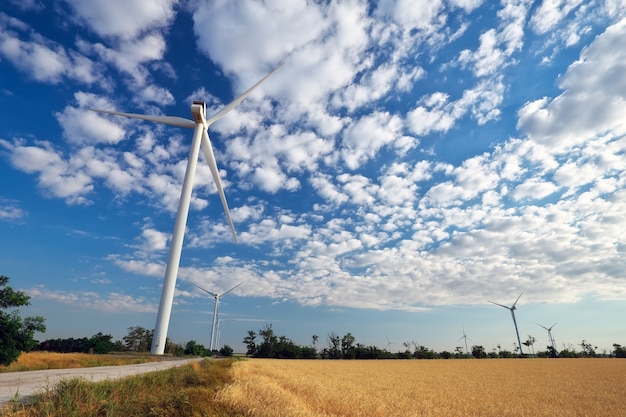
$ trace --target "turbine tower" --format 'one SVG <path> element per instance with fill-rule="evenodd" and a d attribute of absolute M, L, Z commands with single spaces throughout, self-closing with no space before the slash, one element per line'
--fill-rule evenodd
<path fill-rule="evenodd" d="M 161 356 L 164 352 L 176 282 L 180 261 L 193 184 L 199 153 L 201 146 L 210 169 L 224 209 L 233 237 L 237 241 L 234 227 L 220 179 L 214 154 L 208 134 L 208 127 L 232 110 L 261 84 L 283 66 L 281 65 L 263 78 L 254 85 L 215 114 L 207 119 L 206 114 L 206 104 L 202 101 L 193 101 L 191 111 L 194 120 L 171 116 L 146 115 L 94 109 L 89 109 L 97 112 L 167 124 L 175 126 L 194 129 L 190 151 L 172 237 L 159 307 L 150 354 Z"/>
<path fill-rule="evenodd" d="M 217 341 L 219 305 L 220 298 L 226 295 L 233 290 L 244 283 L 246 281 L 243 281 L 221 294 L 211 292 L 195 284 L 194 285 L 201 290 L 205 292 L 213 297 L 215 301 L 214 308 L 214 312 L 211 332 L 210 347 L 210 351 L 213 352 L 216 348 Z"/>
<path fill-rule="evenodd" d="M 489 302 L 507 309 L 510 310 L 515 327 L 515 329 L 518 341 L 518 345 L 520 350 L 520 354 L 524 355 L 523 354 L 522 346 L 521 342 L 514 312 L 516 309 L 516 305 L 518 301 L 523 293 L 523 291 L 518 297 L 511 307 L 490 301 Z"/>
<path fill-rule="evenodd" d="M 556 352 L 556 348 L 555 341 L 554 339 L 551 331 L 552 329 L 557 323 L 555 323 L 551 326 L 549 328 L 537 323 L 536 324 L 548 331 L 549 339 L 551 343 L 551 345 L 554 351 Z"/>
<path fill-rule="evenodd" d="M 467 340 L 469 339 L 466 334 L 463 327 L 463 336 L 458 339 L 457 342 L 461 340 L 461 339 L 465 339 L 465 350 L 467 356 L 468 354 Z"/>

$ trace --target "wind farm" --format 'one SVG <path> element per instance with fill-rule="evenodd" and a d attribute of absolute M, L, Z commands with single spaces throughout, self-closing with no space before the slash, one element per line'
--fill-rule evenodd
<path fill-rule="evenodd" d="M 40 328 L 23 345 L 0 343 L 0 353 L 12 352 L 27 361 L 30 348 L 49 353 L 78 352 L 95 357 L 105 351 L 162 362 L 188 356 L 194 363 L 152 391 L 137 414 L 206 415 L 229 403 L 226 415 L 434 415 L 577 415 L 626 415 L 619 384 L 624 375 L 626 290 L 626 163 L 626 48 L 625 0 L 520 1 L 444 0 L 417 3 L 412 1 L 152 0 L 79 1 L 4 0 L 0 9 L 0 263 L 14 290 L 30 298 L 19 312 Z M 132 415 L 106 406 L 135 404 L 133 381 L 114 393 L 102 386 L 93 397 L 82 382 L 64 387 L 55 403 L 70 406 L 83 395 L 87 415 Z M 213 391 L 200 386 L 215 374 L 225 384 Z M 82 415 L 46 405 L 47 415 Z"/>

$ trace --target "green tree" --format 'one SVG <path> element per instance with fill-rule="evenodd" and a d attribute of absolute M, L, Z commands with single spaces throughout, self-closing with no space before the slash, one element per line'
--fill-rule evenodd
<path fill-rule="evenodd" d="M 244 336 L 243 342 L 246 346 L 247 350 L 246 355 L 248 356 L 252 356 L 256 355 L 258 348 L 256 344 L 256 334 L 253 330 L 249 330 L 248 334 L 245 338 Z"/>
<path fill-rule="evenodd" d="M 21 318 L 17 307 L 30 305 L 30 297 L 23 292 L 13 290 L 8 284 L 9 278 L 5 276 L 0 276 L 0 364 L 8 365 L 17 359 L 22 351 L 28 352 L 39 343 L 33 339 L 35 332 L 45 332 L 46 328 L 44 323 L 45 319 L 40 316 Z"/>
<path fill-rule="evenodd" d="M 89 347 L 89 351 L 98 354 L 108 354 L 113 350 L 114 346 L 111 335 L 105 335 L 100 332 L 88 339 Z"/>
<path fill-rule="evenodd" d="M 278 337 L 275 335 L 271 324 L 266 324 L 263 329 L 259 330 L 259 334 L 263 339 L 262 343 L 258 347 L 256 354 L 259 357 L 270 358 L 274 357 L 275 352 L 277 348 L 278 342 Z"/>
<path fill-rule="evenodd" d="M 219 351 L 219 354 L 222 356 L 226 357 L 230 357 L 232 356 L 234 351 L 233 348 L 228 345 L 224 345 Z"/>
<path fill-rule="evenodd" d="M 339 359 L 342 357 L 341 352 L 341 339 L 335 332 L 331 332 L 328 336 L 329 347 L 328 350 L 328 355 L 329 359 Z"/>
<path fill-rule="evenodd" d="M 341 342 L 341 351 L 343 359 L 355 359 L 354 344 L 356 340 L 350 332 L 342 337 Z"/>
<path fill-rule="evenodd" d="M 207 350 L 202 344 L 198 344 L 195 340 L 190 340 L 186 345 L 184 353 L 187 355 L 202 356 L 202 357 L 207 356 Z"/>
<path fill-rule="evenodd" d="M 479 359 L 486 358 L 487 356 L 486 352 L 483 346 L 479 345 L 473 345 L 471 349 L 472 354 L 475 358 Z"/>
<path fill-rule="evenodd" d="M 129 351 L 140 352 L 144 352 L 149 351 L 151 346 L 153 335 L 153 330 L 148 330 L 140 326 L 128 327 L 129 332 L 127 336 L 123 337 L 124 346 L 125 350 Z"/>
<path fill-rule="evenodd" d="M 614 343 L 613 345 L 614 349 L 613 351 L 613 355 L 618 358 L 626 358 L 626 348 L 620 345 L 621 344 Z"/>

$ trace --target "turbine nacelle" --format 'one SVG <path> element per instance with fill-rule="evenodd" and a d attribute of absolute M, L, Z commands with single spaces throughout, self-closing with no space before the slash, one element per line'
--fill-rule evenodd
<path fill-rule="evenodd" d="M 206 104 L 204 101 L 200 101 L 194 100 L 191 106 L 191 110 L 195 123 L 203 124 L 206 130 Z"/>

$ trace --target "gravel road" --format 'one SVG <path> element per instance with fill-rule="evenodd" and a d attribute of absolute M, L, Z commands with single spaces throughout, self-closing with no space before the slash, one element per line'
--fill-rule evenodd
<path fill-rule="evenodd" d="M 127 376 L 161 370 L 184 365 L 190 362 L 202 360 L 202 358 L 195 358 L 191 359 L 168 360 L 131 365 L 67 369 L 60 369 L 4 373 L 0 373 L 0 403 L 5 403 L 14 398 L 21 400 L 27 397 L 44 391 L 55 386 L 61 380 L 80 377 L 86 380 L 95 382 L 110 379 L 115 379 Z"/>

